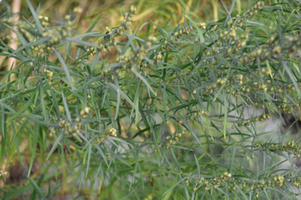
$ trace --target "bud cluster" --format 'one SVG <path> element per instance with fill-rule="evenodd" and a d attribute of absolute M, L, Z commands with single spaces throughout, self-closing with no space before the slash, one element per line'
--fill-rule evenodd
<path fill-rule="evenodd" d="M 111 136 L 116 137 L 117 137 L 117 136 L 116 132 L 117 133 L 116 129 L 112 128 L 108 129 L 110 130 L 105 131 L 105 133 L 101 135 L 100 139 L 99 137 L 98 137 L 93 140 L 93 141 L 95 144 L 99 144 L 105 141 L 107 137 Z"/>
<path fill-rule="evenodd" d="M 255 143 L 256 148 L 261 147 L 257 150 L 262 150 L 268 154 L 268 155 L 272 152 L 277 153 L 277 155 L 279 151 L 283 152 L 287 152 L 288 154 L 292 154 L 299 158 L 301 157 L 301 146 L 300 142 L 297 143 L 293 140 L 286 143 L 287 144 L 271 143 Z"/>
<path fill-rule="evenodd" d="M 80 133 L 82 125 L 82 123 L 78 120 L 76 119 L 74 123 L 70 123 L 65 120 L 61 120 L 60 124 L 60 128 L 63 130 L 64 130 L 64 134 L 66 135 L 70 135 L 75 136 Z"/>
<path fill-rule="evenodd" d="M 0 177 L 3 176 L 7 175 L 8 173 L 8 172 L 4 170 L 0 170 Z"/>
<path fill-rule="evenodd" d="M 43 70 L 43 71 L 49 79 L 49 84 L 52 85 L 53 72 L 50 70 L 49 70 L 45 67 Z"/>
<path fill-rule="evenodd" d="M 238 15 L 235 15 L 237 16 L 231 18 L 227 23 L 227 25 L 233 26 L 234 25 L 239 25 L 237 26 L 241 27 L 248 22 L 247 20 L 251 18 L 253 16 L 258 14 L 259 10 L 263 8 L 264 7 L 264 3 L 263 1 L 259 1 L 247 12 L 242 16 Z"/>
<path fill-rule="evenodd" d="M 206 192 L 213 189 L 213 190 L 217 189 L 221 186 L 227 186 L 230 191 L 235 192 L 238 188 L 244 192 L 249 192 L 251 191 L 255 193 L 255 197 L 258 198 L 261 191 L 265 191 L 267 187 L 288 187 L 289 185 L 294 186 L 301 189 L 301 178 L 297 175 L 294 176 L 293 173 L 290 173 L 285 175 L 271 174 L 271 172 L 268 172 L 258 180 L 251 179 L 247 179 L 241 180 L 240 178 L 232 177 L 232 173 L 224 172 L 221 176 L 212 178 L 199 177 L 191 176 L 187 178 L 185 182 L 186 186 L 190 186 L 190 182 L 193 182 L 193 191 L 195 192 L 201 188 L 203 188 Z"/>
<path fill-rule="evenodd" d="M 40 43 L 41 44 L 31 46 L 31 49 L 38 54 L 41 54 L 42 58 L 43 57 L 54 51 L 54 50 L 61 42 L 61 41 L 69 36 L 70 36 L 71 27 L 70 26 L 71 21 L 70 23 L 66 23 L 63 27 L 59 27 L 54 29 L 49 29 L 45 30 L 41 37 L 39 36 L 29 36 L 31 42 L 36 42 L 41 39 L 44 38 L 49 38 L 46 42 Z"/>
<path fill-rule="evenodd" d="M 44 16 L 40 15 L 39 17 L 38 15 L 38 18 L 40 21 L 43 28 L 46 28 L 50 26 L 50 21 L 48 16 Z"/>
<path fill-rule="evenodd" d="M 67 135 L 71 135 L 75 137 L 77 135 L 81 132 L 83 120 L 89 115 L 91 109 L 88 107 L 87 107 L 80 111 L 80 117 L 74 118 L 76 119 L 72 122 L 68 122 L 68 121 L 63 119 L 63 120 L 60 121 L 58 130 L 61 129 L 61 131 L 64 131 L 64 134 Z M 50 131 L 49 136 L 52 137 L 56 132 L 57 131 L 53 128 L 50 128 Z"/>
<path fill-rule="evenodd" d="M 83 127 L 84 119 L 86 119 L 91 113 L 91 108 L 87 107 L 85 107 L 80 113 L 80 117 L 75 118 L 74 121 L 70 122 L 69 122 L 66 120 L 61 120 L 59 124 L 59 128 L 56 129 L 62 131 L 63 131 L 66 136 L 71 135 L 74 137 L 76 137 L 79 133 L 84 131 Z M 97 137 L 92 141 L 96 144 L 102 143 L 103 142 L 110 136 L 117 137 L 117 130 L 113 128 L 111 128 L 107 130 L 99 136 L 97 134 Z M 56 132 L 56 130 L 54 128 L 50 128 L 50 131 L 49 136 L 52 137 Z"/>
<path fill-rule="evenodd" d="M 206 178 L 202 177 L 192 178 L 194 183 L 194 186 L 193 191 L 196 192 L 203 184 L 205 188 L 203 189 L 206 191 L 210 190 L 212 187 L 212 189 L 216 189 L 220 187 L 220 186 L 225 184 L 225 182 L 229 182 L 230 181 L 232 176 L 231 173 L 225 172 L 221 175 L 221 176 L 213 178 Z M 186 186 L 189 186 L 189 183 L 191 178 L 189 177 L 185 182 Z"/>
<path fill-rule="evenodd" d="M 176 145 L 179 140 L 185 133 L 184 129 L 183 131 L 176 133 L 175 132 L 172 136 L 168 136 L 165 138 L 167 143 L 167 149 L 169 149 L 171 145 Z"/>
<path fill-rule="evenodd" d="M 238 127 L 247 126 L 251 125 L 251 123 L 255 123 L 259 121 L 263 121 L 269 119 L 270 119 L 270 115 L 268 114 L 262 114 L 262 115 L 255 117 L 253 117 L 249 119 L 238 122 Z"/>
<path fill-rule="evenodd" d="M 90 107 L 86 107 L 82 110 L 81 110 L 80 114 L 82 119 L 85 119 L 89 114 L 91 110 L 91 108 Z"/>
<path fill-rule="evenodd" d="M 265 187 L 286 187 L 290 185 L 293 186 L 300 188 L 301 184 L 301 179 L 297 176 L 291 177 L 294 175 L 290 174 L 284 175 L 284 176 L 273 174 L 272 175 L 266 174 L 266 175 L 258 180 L 239 180 L 233 179 L 229 182 L 228 186 L 228 190 L 229 188 L 233 193 L 239 186 L 242 191 L 247 191 L 245 192 L 251 191 L 256 192 L 256 193 L 255 197 L 258 198 L 259 194 L 259 192 L 264 191 L 268 188 Z"/>
<path fill-rule="evenodd" d="M 78 6 L 79 7 L 74 7 L 73 10 L 74 13 L 77 14 L 81 14 L 83 10 L 82 9 L 82 8 Z"/>
<path fill-rule="evenodd" d="M 0 18 L 0 24 L 3 26 L 2 24 L 6 24 L 13 27 L 13 26 L 17 26 L 19 28 L 21 26 L 25 26 L 23 25 L 27 24 L 27 23 L 20 20 L 17 21 L 13 18 L 15 17 L 9 16 L 5 17 L 5 15 L 2 15 Z M 3 29 L 1 29 L 0 34 L 0 38 L 7 44 L 11 43 L 12 42 L 16 43 L 20 40 L 14 40 L 11 34 L 10 29 L 6 28 Z"/>
<path fill-rule="evenodd" d="M 132 18 L 136 12 L 136 7 L 132 5 L 130 8 L 130 12 L 128 13 L 124 13 L 124 19 L 122 24 L 118 27 L 114 29 L 110 29 L 109 27 L 106 27 L 106 34 L 108 35 L 104 37 L 104 43 L 109 42 L 110 45 L 115 46 L 117 45 L 116 38 L 117 37 L 122 35 L 122 31 L 124 30 L 128 30 L 129 27 L 131 27 L 133 20 L 132 22 Z"/>
<path fill-rule="evenodd" d="M 196 112 L 192 112 L 185 115 L 187 116 L 185 116 L 187 120 L 191 123 L 196 120 L 200 118 L 201 117 L 201 113 L 198 111 Z M 205 115 L 209 115 L 207 113 L 205 114 L 205 112 L 206 111 L 202 110 L 203 115 Z"/>

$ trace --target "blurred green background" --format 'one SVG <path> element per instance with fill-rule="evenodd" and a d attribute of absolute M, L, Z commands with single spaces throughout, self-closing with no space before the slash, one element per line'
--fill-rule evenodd
<path fill-rule="evenodd" d="M 83 31 L 88 28 L 91 23 L 102 13 L 103 15 L 101 21 L 95 29 L 97 31 L 105 31 L 105 26 L 112 27 L 119 25 L 122 20 L 122 10 L 124 11 L 128 10 L 131 5 L 135 5 L 137 8 L 137 13 L 133 19 L 136 23 L 136 25 L 141 25 L 149 19 L 152 20 L 161 26 L 169 26 L 173 27 L 184 21 L 184 12 L 188 13 L 193 19 L 197 19 L 199 21 L 208 22 L 216 20 L 225 16 L 226 12 L 225 13 L 224 4 L 229 10 L 233 2 L 232 0 L 224 0 L 223 3 L 219 0 L 154 0 L 150 1 L 146 0 L 127 0 L 123 1 L 119 0 L 63 0 L 65 1 L 58 0 L 44 1 L 32 0 L 31 2 L 36 9 L 40 4 L 40 14 L 48 16 L 49 18 L 53 20 L 57 19 L 57 12 L 62 16 L 64 16 L 75 7 L 80 6 L 84 11 L 75 19 L 74 24 L 78 31 Z M 254 0 L 244 1 L 240 0 L 236 0 L 233 14 L 244 12 L 249 6 L 257 2 Z M 25 11 L 29 11 L 26 1 L 12 0 L 7 2 L 13 7 L 11 8 L 20 6 L 20 10 Z M 272 0 L 268 0 L 270 4 Z"/>
<path fill-rule="evenodd" d="M 120 25 L 123 19 L 122 11 L 128 11 L 131 5 L 137 6 L 137 13 L 133 18 L 134 23 L 132 29 L 134 30 L 137 26 L 149 21 L 150 19 L 163 28 L 171 28 L 175 27 L 179 24 L 184 22 L 184 14 L 187 13 L 195 20 L 199 22 L 204 22 L 208 23 L 222 18 L 226 16 L 225 6 L 229 10 L 233 2 L 232 0 L 156 0 L 149 1 L 147 0 L 127 0 L 123 1 L 119 0 L 53 0 L 49 1 L 31 0 L 31 2 L 36 9 L 40 6 L 39 15 L 48 16 L 50 20 L 58 20 L 58 14 L 63 18 L 76 7 L 79 7 L 84 11 L 76 17 L 72 24 L 72 28 L 76 30 L 80 33 L 84 33 L 100 14 L 103 14 L 99 22 L 93 31 L 104 33 L 106 32 L 106 27 L 112 28 Z M 17 13 L 21 11 L 22 15 L 30 19 L 31 14 L 25 0 L 9 0 L 8 3 L 11 7 L 12 13 Z M 235 3 L 232 14 L 235 15 L 244 12 L 257 1 L 253 0 L 244 1 L 240 0 L 236 0 Z M 0 55 L 0 70 L 8 69 L 11 66 L 13 61 L 8 61 L 8 59 Z M 6 43 L 13 44 L 12 36 L 9 32 L 0 34 Z M 267 0 L 267 3 L 272 3 L 276 0 Z M 156 28 L 153 24 L 150 30 L 155 30 Z M 138 31 L 138 35 L 141 36 L 142 31 Z M 14 50 L 17 46 L 10 45 Z M 2 4 L 2 9 L 4 9 L 4 4 Z M 13 15 L 13 17 L 17 17 L 19 15 Z M 147 29 L 145 25 L 143 29 Z"/>

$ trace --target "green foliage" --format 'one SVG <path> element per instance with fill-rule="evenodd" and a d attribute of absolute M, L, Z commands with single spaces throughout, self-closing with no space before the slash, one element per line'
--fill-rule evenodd
<path fill-rule="evenodd" d="M 39 11 L 27 0 L 27 4 L 32 15 L 30 18 L 22 18 L 15 24 L 11 20 L 9 7 L 1 6 L 7 9 L 0 17 L 2 23 L 0 27 L 3 32 L 11 30 L 17 34 L 20 45 L 16 51 L 1 40 L 0 55 L 15 58 L 17 66 L 1 73 L 0 101 L 1 147 L 0 162 L 2 166 L 18 160 L 26 166 L 28 162 L 27 180 L 11 189 L 9 183 L 0 189 L 0 194 L 5 200 L 23 195 L 28 199 L 51 199 L 59 190 L 71 198 L 89 196 L 93 199 L 267 199 L 293 198 L 298 195 L 301 185 L 300 172 L 293 159 L 301 156 L 300 139 L 287 141 L 288 129 L 285 134 L 264 131 L 262 125 L 271 118 L 283 120 L 283 114 L 292 114 L 297 121 L 301 104 L 300 89 L 301 84 L 300 61 L 300 30 L 301 26 L 299 4 L 293 1 L 267 5 L 262 2 L 257 2 L 241 15 L 232 15 L 235 1 L 228 10 L 225 4 L 226 16 L 218 21 L 206 24 L 191 16 L 185 14 L 183 23 L 170 30 L 150 20 L 141 26 L 132 22 L 137 9 L 131 5 L 129 12 L 123 12 L 123 23 L 116 27 L 106 27 L 105 33 L 93 32 L 93 28 L 101 22 L 101 15 L 92 23 L 86 33 L 81 34 L 72 28 L 72 22 L 81 11 L 77 6 L 66 16 L 57 18 L 39 15 Z M 4 183 L 9 173 L 2 170 L 0 175 Z M 290 166 L 284 168 L 283 163 Z"/>

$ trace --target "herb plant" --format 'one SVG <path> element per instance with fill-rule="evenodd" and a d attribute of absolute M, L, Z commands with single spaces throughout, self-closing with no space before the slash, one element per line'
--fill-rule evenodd
<path fill-rule="evenodd" d="M 1 56 L 14 58 L 16 66 L 1 72 L 0 101 L 1 152 L 0 156 L 1 180 L 4 185 L 0 190 L 0 196 L 4 199 L 18 198 L 33 199 L 53 199 L 58 193 L 69 194 L 68 198 L 117 199 L 274 199 L 298 197 L 301 184 L 300 172 L 294 160 L 301 156 L 300 138 L 293 140 L 288 137 L 291 125 L 285 132 L 266 132 L 263 127 L 268 120 L 274 119 L 285 120 L 286 115 L 292 115 L 296 124 L 299 119 L 301 75 L 300 56 L 301 43 L 300 39 L 301 15 L 298 1 L 284 1 L 267 5 L 262 1 L 248 3 L 248 10 L 242 14 L 234 14 L 235 1 L 228 7 L 221 1 L 227 14 L 224 18 L 207 24 L 184 13 L 184 22 L 172 28 L 160 26 L 151 20 L 139 25 L 132 21 L 137 9 L 132 5 L 128 12 L 123 12 L 123 21 L 118 27 L 107 27 L 101 32 L 93 31 L 96 24 L 101 23 L 101 15 L 92 23 L 86 33 L 80 33 L 72 28 L 76 14 L 83 11 L 77 6 L 67 16 L 39 16 L 39 7 L 35 8 L 26 0 L 31 14 L 28 18 L 25 14 L 18 22 L 12 20 L 8 4 L 4 1 L 1 6 Z M 17 159 L 27 168 L 27 179 L 18 185 L 7 184 L 9 165 Z M 16 32 L 20 47 L 14 51 L 8 44 L 8 39 L 3 36 L 10 31 Z"/>

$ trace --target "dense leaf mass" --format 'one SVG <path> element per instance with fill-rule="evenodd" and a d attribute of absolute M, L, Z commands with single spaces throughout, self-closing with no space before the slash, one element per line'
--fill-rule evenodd
<path fill-rule="evenodd" d="M 89 180 L 92 188 L 98 185 L 92 194 L 100 199 L 135 199 L 217 199 L 222 198 L 239 199 L 258 198 L 273 199 L 298 195 L 301 184 L 300 172 L 293 159 L 301 156 L 300 140 L 287 140 L 289 130 L 267 133 L 264 127 L 271 118 L 284 122 L 283 115 L 293 115 L 296 124 L 300 114 L 301 100 L 300 88 L 301 84 L 300 62 L 301 50 L 301 22 L 300 3 L 292 1 L 267 5 L 261 0 L 241 15 L 232 13 L 235 1 L 223 19 L 207 24 L 184 13 L 184 22 L 172 29 L 163 28 L 151 20 L 141 25 L 134 22 L 137 7 L 131 6 L 128 12 L 123 12 L 123 21 L 118 27 L 106 27 L 104 33 L 92 32 L 97 23 L 101 23 L 101 14 L 82 35 L 72 28 L 76 14 L 83 12 L 79 6 L 67 15 L 58 19 L 40 15 L 28 0 L 31 18 L 23 18 L 14 22 L 9 10 L 0 15 L 2 35 L 10 30 L 16 33 L 20 47 L 15 50 L 10 47 L 7 41 L 1 40 L 0 55 L 14 58 L 17 65 L 2 72 L 0 91 L 1 154 L 0 163 L 12 160 L 15 155 L 22 162 L 28 156 L 28 181 L 14 192 L 5 186 L 2 195 L 8 199 L 24 193 L 32 198 L 51 199 L 60 188 L 65 192 L 68 183 L 74 182 L 78 188 L 85 188 L 82 180 Z M 48 171 L 56 166 L 55 176 L 47 176 Z M 22 144 L 25 140 L 28 144 L 29 156 L 24 150 Z M 4 181 L 9 172 L 1 169 L 0 174 Z M 43 169 L 35 172 L 35 165 Z M 284 163 L 290 167 L 283 168 Z M 53 186 L 47 188 L 46 183 Z"/>

